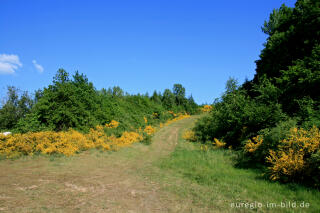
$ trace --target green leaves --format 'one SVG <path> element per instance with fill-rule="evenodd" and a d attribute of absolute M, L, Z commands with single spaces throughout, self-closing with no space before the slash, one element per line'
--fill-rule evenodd
<path fill-rule="evenodd" d="M 260 59 L 256 62 L 257 66 L 257 73 L 255 77 L 256 82 L 264 74 L 269 78 L 280 77 L 281 73 L 280 70 L 285 70 L 292 65 L 294 61 L 310 56 L 315 46 L 320 44 L 320 10 L 319 1 L 315 0 L 298 0 L 295 8 L 290 8 L 283 5 L 278 9 L 274 10 L 270 15 L 269 20 L 265 22 L 262 31 L 269 35 L 265 47 L 261 52 Z"/>
<path fill-rule="evenodd" d="M 0 110 L 0 130 L 8 130 L 14 128 L 18 121 L 23 118 L 30 112 L 34 102 L 27 92 L 23 92 L 19 91 L 16 87 L 10 86 L 9 85 L 7 95 L 7 99 L 4 103 L 4 104 Z"/>

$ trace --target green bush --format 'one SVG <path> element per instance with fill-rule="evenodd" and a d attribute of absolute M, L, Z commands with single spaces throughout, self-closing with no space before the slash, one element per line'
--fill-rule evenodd
<path fill-rule="evenodd" d="M 143 136 L 143 141 L 141 141 L 142 143 L 146 145 L 150 145 L 152 142 L 152 135 L 151 135 L 144 133 Z"/>
<path fill-rule="evenodd" d="M 256 151 L 252 152 L 253 153 L 244 152 L 244 156 L 243 154 L 244 159 L 241 160 L 239 159 L 242 163 L 245 161 L 249 163 L 258 164 L 256 163 L 265 164 L 265 160 L 268 155 L 270 150 L 277 151 L 279 146 L 280 142 L 281 141 L 288 137 L 289 134 L 291 129 L 297 126 L 297 122 L 296 119 L 290 119 L 288 120 L 279 122 L 276 126 L 272 128 L 268 128 L 260 130 L 257 134 L 263 138 L 263 143 L 258 147 Z M 245 144 L 248 141 L 244 141 Z M 243 146 L 245 145 L 244 143 Z"/>
<path fill-rule="evenodd" d="M 194 129 L 196 137 L 203 142 L 217 138 L 238 149 L 241 157 L 237 161 L 247 163 L 247 167 L 251 163 L 263 165 L 270 149 L 277 153 L 273 157 L 278 165 L 283 164 L 281 168 L 295 170 L 297 159 L 302 158 L 299 154 L 300 150 L 293 149 L 295 153 L 282 153 L 279 147 L 281 142 L 287 139 L 290 129 L 296 126 L 302 128 L 307 132 L 316 127 L 320 126 L 320 40 L 320 2 L 316 0 L 297 0 L 294 8 L 290 8 L 284 5 L 272 12 L 268 21 L 264 23 L 262 30 L 269 36 L 260 55 L 260 59 L 256 61 L 256 73 L 253 80 L 247 81 L 239 87 L 234 79 L 227 81 L 226 91 L 214 105 L 214 110 L 206 117 L 199 120 Z M 303 178 L 304 182 L 320 182 L 310 179 L 319 178 L 319 151 L 309 156 L 303 156 L 304 169 L 309 167 L 310 171 L 300 170 L 304 174 L 295 175 Z M 275 177 L 280 180 L 287 178 L 284 171 L 280 171 L 278 167 L 273 169 L 277 173 Z M 288 163 L 286 159 L 295 157 Z"/>
<path fill-rule="evenodd" d="M 134 131 L 147 125 L 155 126 L 161 123 L 165 123 L 169 119 L 173 118 L 172 114 L 168 113 L 168 109 L 176 113 L 180 112 L 197 113 L 198 105 L 193 101 L 192 95 L 188 100 L 185 96 L 185 88 L 180 84 L 175 84 L 172 91 L 168 89 L 163 94 L 155 92 L 153 96 L 143 95 L 130 95 L 124 92 L 120 87 L 116 86 L 112 88 L 97 90 L 86 76 L 77 72 L 72 77 L 64 69 L 59 69 L 53 80 L 52 84 L 42 90 L 37 91 L 33 100 L 25 93 L 19 97 L 15 88 L 11 87 L 8 88 L 8 101 L 0 110 L 0 130 L 10 130 L 16 132 L 34 132 L 46 130 L 65 131 L 71 128 L 83 132 L 87 132 L 97 125 L 104 125 L 112 120 L 120 122 L 119 127 L 114 130 L 110 129 L 105 133 L 119 136 L 125 131 Z"/>
<path fill-rule="evenodd" d="M 319 189 L 320 187 L 320 178 L 319 180 L 320 174 L 320 151 L 319 149 L 316 153 L 312 154 L 310 158 L 308 164 L 309 162 L 309 170 L 307 172 L 306 176 L 308 176 L 311 180 L 312 183 L 316 183 L 315 184 Z"/>
<path fill-rule="evenodd" d="M 8 86 L 7 91 L 7 100 L 5 100 L 3 105 L 0 109 L 0 131 L 8 130 L 12 130 L 17 124 L 19 120 L 23 118 L 30 112 L 34 102 L 28 93 L 19 91 L 18 89 L 12 86 Z"/>
<path fill-rule="evenodd" d="M 280 105 L 269 101 L 266 97 L 270 96 L 270 89 L 262 89 L 268 86 L 257 88 L 258 96 L 254 99 L 250 98 L 243 89 L 239 88 L 235 80 L 231 79 L 227 82 L 226 90 L 221 99 L 214 104 L 214 110 L 209 114 L 209 118 L 203 118 L 197 123 L 194 129 L 196 136 L 202 141 L 213 140 L 215 137 L 221 139 L 227 143 L 227 146 L 231 146 L 235 148 L 240 148 L 242 141 L 254 136 L 262 129 L 275 126 L 280 121 L 286 117 L 282 112 Z"/>

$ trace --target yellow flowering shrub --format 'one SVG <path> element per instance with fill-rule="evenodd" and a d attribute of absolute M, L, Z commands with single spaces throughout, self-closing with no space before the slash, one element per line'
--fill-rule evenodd
<path fill-rule="evenodd" d="M 195 132 L 191 130 L 186 130 L 188 131 L 185 131 L 182 137 L 183 137 L 183 139 L 190 141 L 196 142 L 195 141 L 197 140 L 195 134 Z"/>
<path fill-rule="evenodd" d="M 124 131 L 119 138 L 113 135 L 109 136 L 105 133 L 105 128 L 117 128 L 120 123 L 114 120 L 104 126 L 99 125 L 94 128 L 90 129 L 89 133 L 84 134 L 74 130 L 70 130 L 65 132 L 43 131 L 44 132 L 31 132 L 23 134 L 4 135 L 0 135 L 0 155 L 4 155 L 8 158 L 11 158 L 22 155 L 32 155 L 36 153 L 49 154 L 62 154 L 68 156 L 74 155 L 76 153 L 93 148 L 108 150 L 117 150 L 122 147 L 130 146 L 133 143 L 143 141 L 143 132 L 149 135 L 153 135 L 155 133 L 156 129 L 150 125 L 146 126 L 142 132 L 141 128 L 137 131 Z M 165 125 L 191 116 L 185 114 L 181 114 L 166 123 Z"/>
<path fill-rule="evenodd" d="M 105 134 L 103 126 L 98 125 L 98 126 L 95 128 L 90 129 L 89 133 L 86 135 L 89 141 L 91 141 L 94 145 L 94 147 L 99 149 L 109 150 L 111 149 L 110 144 L 106 144 L 106 143 L 108 139 L 107 135 Z M 109 128 L 111 127 L 106 127 Z"/>
<path fill-rule="evenodd" d="M 175 117 L 176 115 L 173 111 L 169 111 L 167 112 Z"/>
<path fill-rule="evenodd" d="M 252 141 L 250 138 L 245 145 L 244 150 L 247 152 L 251 152 L 251 153 L 256 151 L 262 143 L 263 142 L 263 138 L 261 135 L 257 135 L 259 136 L 253 137 Z"/>
<path fill-rule="evenodd" d="M 81 151 L 96 148 L 106 150 L 116 149 L 120 147 L 128 146 L 135 142 L 140 142 L 143 138 L 142 134 L 135 132 L 124 132 L 121 137 L 109 136 L 106 135 L 102 126 L 98 126 L 95 128 L 90 130 L 88 134 L 83 134 L 74 130 L 72 130 L 65 132 L 57 132 L 49 131 L 33 133 L 17 134 L 4 137 L 0 136 L 0 154 L 4 155 L 8 158 L 21 155 L 31 155 L 35 153 L 52 154 L 57 153 L 69 156 Z"/>
<path fill-rule="evenodd" d="M 142 140 L 143 140 L 143 136 L 140 134 L 136 132 L 129 132 L 125 131 L 120 138 L 114 138 L 113 141 L 114 145 L 118 146 L 119 147 L 123 147 L 131 145 L 133 143 L 138 142 Z"/>
<path fill-rule="evenodd" d="M 211 112 L 213 108 L 211 105 L 204 105 L 201 109 L 202 112 Z"/>
<path fill-rule="evenodd" d="M 225 147 L 226 143 L 221 140 L 220 140 L 216 138 L 214 138 L 214 143 L 213 143 L 216 148 L 221 148 Z"/>
<path fill-rule="evenodd" d="M 35 153 L 51 154 L 56 153 L 65 154 L 63 155 L 69 156 L 79 151 L 88 149 L 94 147 L 94 145 L 85 135 L 73 130 L 66 132 L 59 132 L 47 131 L 34 133 L 16 134 L 10 136 L 1 141 L 0 154 L 4 154 L 9 158 L 13 156 L 20 155 L 32 155 Z"/>
<path fill-rule="evenodd" d="M 270 178 L 273 180 L 281 179 L 285 178 L 290 179 L 301 178 L 307 170 L 309 171 L 314 168 L 309 168 L 309 160 L 311 156 L 320 150 L 320 132 L 318 128 L 314 127 L 309 130 L 300 129 L 296 128 L 291 129 L 290 135 L 286 139 L 282 140 L 277 151 L 270 150 L 269 155 L 266 159 L 271 165 L 269 168 L 271 174 Z"/>
<path fill-rule="evenodd" d="M 301 128 L 300 129 L 296 128 L 292 128 L 289 138 L 283 140 L 283 147 L 286 148 L 291 148 L 303 151 L 307 154 L 309 154 L 313 153 L 318 150 L 319 150 L 320 142 L 320 132 L 318 128 L 314 126 L 313 128 L 312 128 L 308 131 Z"/>
<path fill-rule="evenodd" d="M 144 132 L 148 134 L 149 135 L 151 135 L 155 133 L 156 129 L 154 128 L 150 125 L 149 125 L 145 127 Z"/>
<path fill-rule="evenodd" d="M 283 175 L 288 176 L 294 176 L 298 174 L 303 170 L 305 162 L 304 161 L 304 155 L 301 151 L 296 152 L 292 149 L 290 149 L 285 152 L 281 151 L 280 152 L 276 152 L 272 150 L 270 150 L 270 156 L 267 157 L 267 162 L 271 163 L 273 167 L 269 167 L 271 174 L 270 178 L 271 180 L 275 180 L 280 179 Z"/>
<path fill-rule="evenodd" d="M 105 125 L 107 128 L 117 128 L 119 126 L 119 122 L 114 120 L 111 121 L 111 122 Z"/>
<path fill-rule="evenodd" d="M 145 124 L 149 123 L 148 122 L 147 118 L 145 116 L 144 119 Z"/>
<path fill-rule="evenodd" d="M 170 125 L 170 124 L 183 119 L 191 117 L 190 115 L 186 114 L 180 114 L 176 115 L 175 113 L 176 117 L 172 119 L 167 121 L 164 125 L 165 126 Z"/>

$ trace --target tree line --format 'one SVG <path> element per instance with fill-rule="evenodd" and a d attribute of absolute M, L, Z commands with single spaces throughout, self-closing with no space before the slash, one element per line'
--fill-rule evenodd
<path fill-rule="evenodd" d="M 22 92 L 13 86 L 9 86 L 7 92 L 7 96 L 0 109 L 0 131 L 9 130 L 15 132 L 34 132 L 48 130 L 61 131 L 65 131 L 71 128 L 85 132 L 97 125 L 104 125 L 112 120 L 116 120 L 120 122 L 120 129 L 125 130 L 131 130 L 136 129 L 144 125 L 144 117 L 148 118 L 149 122 L 163 122 L 170 118 L 170 114 L 166 111 L 183 112 L 193 114 L 198 112 L 198 106 L 195 102 L 192 96 L 186 98 L 185 88 L 180 84 L 174 84 L 173 89 L 166 89 L 163 93 L 155 91 L 152 96 L 145 94 L 130 95 L 117 86 L 107 89 L 97 90 L 84 74 L 77 72 L 71 76 L 68 72 L 63 69 L 59 69 L 53 79 L 52 83 L 48 86 L 42 89 L 36 90 L 33 96 L 26 92 Z"/>

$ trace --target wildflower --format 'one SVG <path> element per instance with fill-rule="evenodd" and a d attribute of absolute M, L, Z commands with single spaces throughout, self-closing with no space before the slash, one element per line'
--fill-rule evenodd
<path fill-rule="evenodd" d="M 290 134 L 287 138 L 281 141 L 277 151 L 269 150 L 269 156 L 266 157 L 267 162 L 272 165 L 268 168 L 271 174 L 270 177 L 273 181 L 274 180 L 280 179 L 285 176 L 292 179 L 297 178 L 306 172 L 303 171 L 313 170 L 307 166 L 311 165 L 307 163 L 308 158 L 313 154 L 320 150 L 320 133 L 319 129 L 314 126 L 311 130 L 307 130 L 295 128 L 291 129 Z"/>
<path fill-rule="evenodd" d="M 213 108 L 211 105 L 204 105 L 201 109 L 202 112 L 211 112 Z"/>
<path fill-rule="evenodd" d="M 114 120 L 111 121 L 111 122 L 105 125 L 107 128 L 117 128 L 119 126 L 119 122 Z"/>
<path fill-rule="evenodd" d="M 150 125 L 149 125 L 145 127 L 144 132 L 148 134 L 149 135 L 151 135 L 155 133 L 155 128 L 154 128 Z"/>
<path fill-rule="evenodd" d="M 245 145 L 244 149 L 245 149 L 246 152 L 251 152 L 251 153 L 256 151 L 262 143 L 263 141 L 263 137 L 259 135 L 255 137 L 253 137 L 252 141 L 250 138 Z"/>
<path fill-rule="evenodd" d="M 186 130 L 188 131 L 185 131 L 182 137 L 184 137 L 182 138 L 189 141 L 193 141 L 193 142 L 197 140 L 195 135 L 194 131 L 190 130 Z"/>
<path fill-rule="evenodd" d="M 226 143 L 222 141 L 217 139 L 218 138 L 214 138 L 214 143 L 212 144 L 214 144 L 216 148 L 223 148 L 226 144 Z"/>

